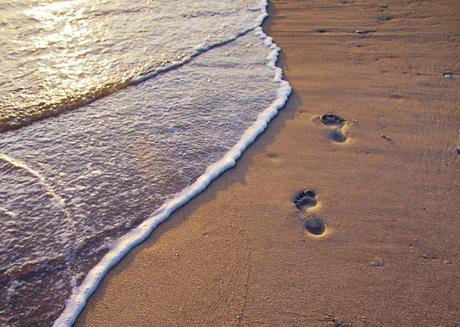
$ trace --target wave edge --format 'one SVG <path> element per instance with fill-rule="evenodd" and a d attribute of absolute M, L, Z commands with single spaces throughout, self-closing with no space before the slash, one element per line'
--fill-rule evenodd
<path fill-rule="evenodd" d="M 153 72 L 133 83 L 138 84 L 172 69 L 176 69 L 201 54 L 221 45 L 227 44 L 252 31 L 263 40 L 265 45 L 272 50 L 269 55 L 267 65 L 274 70 L 274 81 L 279 83 L 276 99 L 263 111 L 259 114 L 254 124 L 245 131 L 238 142 L 217 162 L 208 166 L 205 172 L 191 185 L 182 190 L 172 199 L 165 203 L 148 218 L 135 228 L 116 241 L 109 252 L 91 269 L 80 286 L 74 288 L 71 296 L 67 301 L 65 308 L 53 326 L 58 327 L 64 326 L 71 327 L 85 306 L 88 300 L 95 291 L 106 274 L 117 264 L 135 247 L 144 242 L 159 225 L 169 218 L 172 213 L 187 203 L 203 191 L 218 177 L 226 171 L 236 165 L 236 161 L 241 157 L 243 153 L 265 130 L 270 122 L 285 105 L 292 90 L 288 82 L 283 79 L 283 73 L 281 68 L 275 65 L 281 50 L 268 35 L 263 32 L 261 25 L 268 15 L 267 11 L 268 1 L 263 0 L 261 6 L 261 14 L 258 20 L 258 26 L 247 30 L 234 38 L 208 48 L 181 64 L 159 72 Z"/>

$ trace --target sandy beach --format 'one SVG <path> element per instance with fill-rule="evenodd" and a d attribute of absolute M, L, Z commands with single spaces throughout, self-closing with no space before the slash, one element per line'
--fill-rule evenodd
<path fill-rule="evenodd" d="M 151 235 L 150 239 L 134 250 L 108 274 L 78 319 L 76 326 L 399 326 L 460 326 L 460 53 L 460 3 L 456 0 L 381 1 L 325 0 L 297 1 L 273 0 L 269 8 L 270 16 L 263 28 L 283 50 L 279 63 L 294 91 L 287 105 L 262 136 L 249 148 L 235 167 L 216 180 L 207 190 L 173 215 Z M 325 222 L 325 232 L 318 237 L 304 227 L 313 220 Z M 337 119 L 319 119 L 324 114 L 338 115 Z M 302 202 L 293 203 L 296 196 L 304 190 Z"/>

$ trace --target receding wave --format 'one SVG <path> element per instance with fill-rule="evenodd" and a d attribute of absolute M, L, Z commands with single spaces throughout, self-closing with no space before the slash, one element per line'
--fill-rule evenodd
<path fill-rule="evenodd" d="M 121 82 L 117 84 L 108 84 L 98 88 L 89 89 L 83 94 L 74 94 L 66 98 L 55 100 L 55 102 L 40 102 L 27 105 L 21 107 L 21 104 L 16 105 L 12 104 L 11 105 L 5 104 L 2 107 L 0 113 L 0 132 L 4 132 L 9 130 L 13 130 L 27 125 L 38 120 L 54 116 L 65 111 L 80 107 L 123 88 L 129 84 L 125 82 Z"/>
<path fill-rule="evenodd" d="M 176 67 L 208 48 L 234 38 L 247 30 L 257 26 L 257 16 L 260 11 L 260 5 L 251 1 L 240 0 L 230 2 L 218 1 L 211 5 L 206 1 L 181 2 L 155 1 L 149 6 L 142 1 L 92 2 L 70 1 L 59 1 L 45 4 L 32 0 L 25 0 L 7 4 L 0 3 L 2 10 L 0 17 L 0 45 L 4 54 L 0 58 L 0 132 L 19 128 L 35 121 L 77 108 L 131 85 L 168 67 Z"/>

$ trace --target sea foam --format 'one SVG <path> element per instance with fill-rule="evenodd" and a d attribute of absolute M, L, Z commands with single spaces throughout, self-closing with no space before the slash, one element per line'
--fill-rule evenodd
<path fill-rule="evenodd" d="M 283 74 L 281 69 L 275 65 L 281 49 L 273 42 L 272 38 L 266 35 L 260 27 L 253 30 L 263 41 L 266 46 L 272 49 L 268 57 L 268 64 L 274 71 L 274 80 L 280 83 L 276 100 L 260 114 L 255 122 L 242 136 L 239 142 L 229 150 L 222 159 L 208 167 L 203 175 L 191 185 L 187 187 L 175 197 L 160 207 L 147 219 L 137 227 L 114 243 L 111 249 L 103 258 L 88 274 L 81 285 L 75 288 L 71 297 L 67 302 L 65 309 L 59 318 L 53 326 L 71 326 L 84 307 L 88 299 L 94 292 L 106 274 L 135 247 L 141 243 L 163 222 L 176 210 L 184 205 L 208 187 L 210 183 L 227 170 L 235 166 L 237 161 L 245 151 L 267 127 L 269 122 L 276 116 L 279 110 L 283 108 L 292 90 L 288 82 L 282 79 Z M 259 19 L 259 26 L 267 16 L 266 7 L 268 3 L 264 0 L 263 13 Z"/>
<path fill-rule="evenodd" d="M 0 259 L 14 264 L 10 268 L 0 267 L 0 272 L 6 272 L 6 288 L 14 291 L 0 305 L 0 323 L 13 326 L 29 323 L 48 323 L 45 317 L 54 317 L 54 326 L 71 326 L 107 272 L 134 247 L 146 239 L 156 227 L 203 190 L 222 173 L 233 166 L 244 151 L 265 129 L 270 121 L 284 105 L 291 91 L 289 84 L 282 79 L 282 70 L 275 65 L 280 50 L 262 30 L 261 25 L 267 14 L 265 1 L 258 6 L 248 5 L 251 10 L 258 13 L 256 21 L 246 20 L 247 25 L 237 28 L 235 34 L 212 43 L 198 44 L 188 59 L 161 68 L 131 81 L 129 86 L 83 107 L 2 135 L 0 142 L 0 155 L 8 162 L 20 163 L 21 171 L 29 171 L 27 185 L 46 185 L 40 188 L 24 188 L 23 175 L 6 164 L 0 182 L 6 177 L 8 192 L 0 194 L 3 205 L 0 213 L 13 223 L 19 221 L 23 229 L 12 230 L 17 239 L 0 239 L 5 245 L 0 252 Z M 50 191 L 63 215 L 45 215 Z M 36 200 L 26 209 L 41 215 L 23 214 L 17 194 Z M 50 247 L 46 240 L 55 240 L 56 246 Z M 11 230 L 0 221 L 0 230 Z M 25 251 L 31 244 L 35 244 L 33 251 Z M 21 261 L 11 261 L 20 254 Z"/>

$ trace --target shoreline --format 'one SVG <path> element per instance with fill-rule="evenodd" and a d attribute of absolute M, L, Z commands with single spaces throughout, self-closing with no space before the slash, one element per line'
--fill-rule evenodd
<path fill-rule="evenodd" d="M 436 4 L 391 1 L 383 8 L 376 0 L 368 4 L 312 1 L 307 4 L 275 1 L 269 7 L 270 16 L 263 29 L 283 51 L 277 65 L 282 67 L 294 90 L 287 105 L 232 169 L 224 173 L 205 191 L 175 213 L 107 275 L 78 319 L 75 326 L 180 325 L 271 325 L 327 326 L 336 323 L 364 326 L 412 326 L 455 325 L 460 317 L 459 252 L 458 230 L 459 162 L 455 149 L 459 142 L 460 115 L 455 110 L 455 100 L 459 98 L 458 79 L 444 79 L 445 70 L 460 71 L 455 55 L 460 47 L 454 18 L 460 7 L 453 1 L 441 1 Z M 329 138 L 333 130 L 314 118 L 326 113 L 335 113 L 348 121 L 339 131 L 348 139 L 344 142 Z M 321 238 L 311 236 L 302 226 L 303 215 L 318 214 L 327 222 L 328 233 Z M 315 189 L 318 204 L 302 214 L 291 201 L 304 188 Z M 376 21 L 377 17 L 391 17 L 382 21 Z"/>
<path fill-rule="evenodd" d="M 270 105 L 260 112 L 256 120 L 243 134 L 239 140 L 221 159 L 207 167 L 206 171 L 192 184 L 181 191 L 173 198 L 162 205 L 154 213 L 138 226 L 120 238 L 109 252 L 91 269 L 80 286 L 72 294 L 66 305 L 65 309 L 59 318 L 53 324 L 57 326 L 66 325 L 72 325 L 88 299 L 98 287 L 101 281 L 113 267 L 117 265 L 130 251 L 144 242 L 158 226 L 164 222 L 177 210 L 185 205 L 202 192 L 217 178 L 228 170 L 234 167 L 237 161 L 245 151 L 266 129 L 271 120 L 273 120 L 284 106 L 292 90 L 288 82 L 284 80 L 281 69 L 275 65 L 280 50 L 264 32 L 259 27 L 249 31 L 254 33 L 270 51 L 267 64 L 273 71 L 273 81 L 279 84 L 275 98 Z M 265 10 L 261 16 L 265 17 Z"/>

